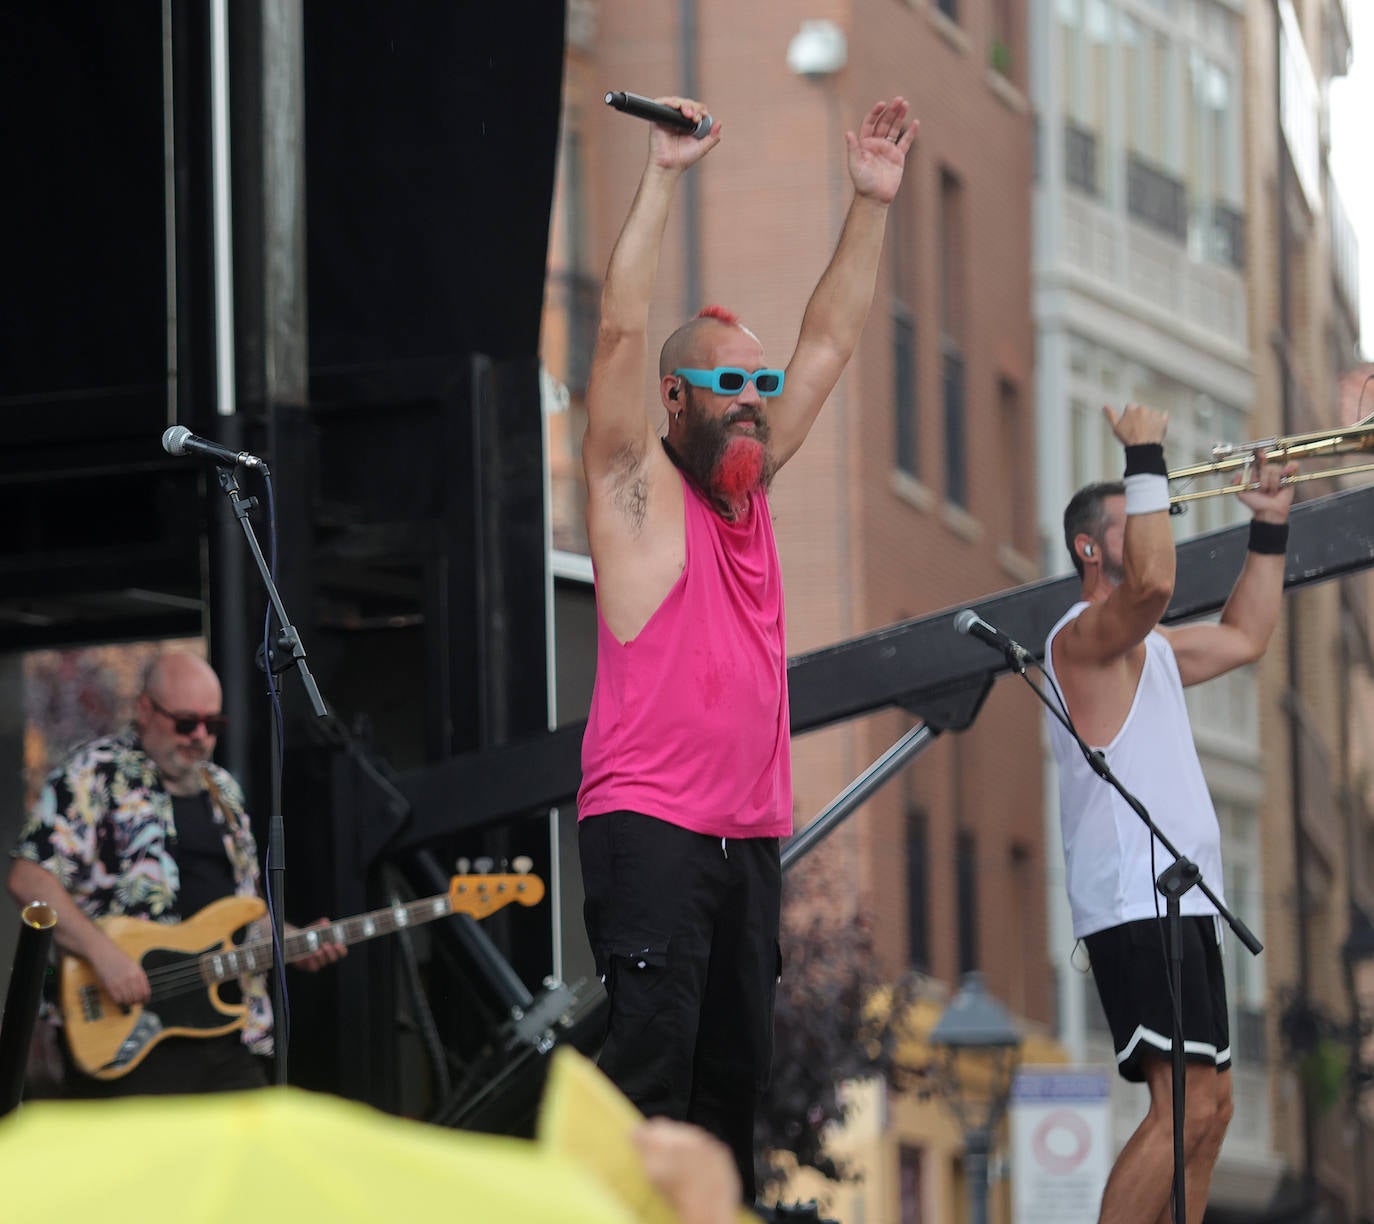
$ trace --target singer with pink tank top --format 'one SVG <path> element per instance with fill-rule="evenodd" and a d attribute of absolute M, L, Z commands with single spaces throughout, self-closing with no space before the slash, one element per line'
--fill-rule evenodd
<path fill-rule="evenodd" d="M 686 564 L 677 583 L 635 639 L 620 644 L 598 612 L 597 674 L 582 755 L 583 779 L 577 802 L 580 819 L 617 810 L 633 810 L 715 838 L 784 837 L 792 831 L 792 803 L 782 581 L 766 493 L 753 493 L 738 521 L 725 521 L 683 477 Z"/>
<path fill-rule="evenodd" d="M 871 302 L 887 215 L 917 129 L 902 98 L 877 103 L 845 141 L 854 193 L 836 249 L 803 313 L 796 346 L 784 369 L 768 366 L 760 338 L 723 307 L 709 307 L 670 334 L 659 352 L 657 394 L 667 422 L 662 435 L 644 409 L 649 311 L 668 211 L 680 175 L 722 141 L 722 128 L 696 100 L 667 97 L 656 102 L 680 112 L 699 136 L 655 124 L 641 181 L 610 258 L 586 397 L 587 425 L 582 444 L 589 547 L 597 581 L 597 671 L 582 753 L 578 835 L 588 940 L 610 1004 L 599 1066 L 643 1113 L 697 1124 L 728 1145 L 746 1204 L 755 1200 L 754 1117 L 772 1067 L 774 1003 L 780 965 L 781 841 L 793 827 L 783 584 L 768 494 L 772 477 L 800 448 L 856 346 Z"/>

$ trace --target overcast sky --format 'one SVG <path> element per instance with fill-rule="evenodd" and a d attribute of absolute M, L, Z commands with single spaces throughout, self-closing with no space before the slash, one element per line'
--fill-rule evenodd
<path fill-rule="evenodd" d="M 1374 142 L 1370 138 L 1370 122 L 1374 112 L 1374 47 L 1369 40 L 1374 39 L 1374 26 L 1368 0 L 1353 0 L 1346 6 L 1353 26 L 1354 63 L 1350 74 L 1332 83 L 1330 95 L 1331 111 L 1331 161 L 1333 175 L 1360 242 L 1360 286 L 1363 348 L 1366 358 L 1374 359 L 1374 236 Z"/>

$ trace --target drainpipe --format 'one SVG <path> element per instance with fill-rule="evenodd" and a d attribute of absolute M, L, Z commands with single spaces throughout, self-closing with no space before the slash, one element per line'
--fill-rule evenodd
<path fill-rule="evenodd" d="M 683 279 L 684 307 L 682 317 L 689 320 L 702 308 L 700 266 L 699 171 L 682 176 L 684 274 Z M 679 71 L 683 96 L 699 99 L 697 52 L 697 0 L 679 0 Z"/>

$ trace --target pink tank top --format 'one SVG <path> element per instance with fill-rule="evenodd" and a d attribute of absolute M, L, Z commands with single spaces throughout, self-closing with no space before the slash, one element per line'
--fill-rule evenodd
<path fill-rule="evenodd" d="M 616 810 L 632 810 L 715 837 L 785 837 L 793 830 L 783 589 L 767 496 L 756 492 L 738 521 L 726 522 L 684 479 L 686 562 L 682 574 L 637 637 L 622 645 L 607 627 L 598 610 L 598 661 L 592 703 L 582 749 L 582 782 L 578 797 L 579 820 Z"/>

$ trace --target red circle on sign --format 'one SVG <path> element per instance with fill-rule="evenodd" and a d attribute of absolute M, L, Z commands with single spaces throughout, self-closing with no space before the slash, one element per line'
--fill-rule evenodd
<path fill-rule="evenodd" d="M 1091 1146 L 1091 1132 L 1086 1122 L 1077 1114 L 1067 1109 L 1057 1109 L 1048 1115 L 1036 1128 L 1032 1136 L 1032 1149 L 1037 1160 L 1048 1172 L 1062 1174 L 1072 1172 L 1086 1157 Z M 1073 1144 L 1073 1150 L 1069 1152 L 1054 1151 L 1050 1145 L 1050 1136 L 1057 1132 L 1066 1132 Z"/>

